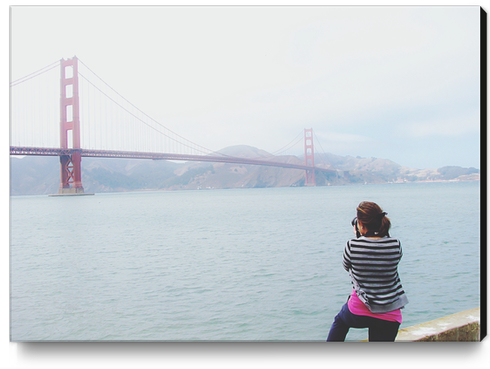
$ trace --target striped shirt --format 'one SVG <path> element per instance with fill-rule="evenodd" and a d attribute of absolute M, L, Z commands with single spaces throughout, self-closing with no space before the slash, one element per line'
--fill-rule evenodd
<path fill-rule="evenodd" d="M 402 256 L 402 251 L 400 241 L 392 237 L 376 238 L 361 237 L 348 241 L 343 255 L 343 268 L 349 272 L 354 289 L 358 297 L 367 307 L 372 313 L 382 313 L 392 311 L 400 308 L 407 304 L 408 300 L 402 287 L 398 272 L 398 264 Z"/>

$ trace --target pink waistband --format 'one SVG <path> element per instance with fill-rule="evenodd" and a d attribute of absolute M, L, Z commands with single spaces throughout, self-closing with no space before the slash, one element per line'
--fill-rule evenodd
<path fill-rule="evenodd" d="M 385 313 L 372 313 L 364 304 L 358 297 L 354 289 L 348 302 L 348 307 L 351 313 L 357 315 L 370 316 L 372 317 L 389 321 L 394 321 L 402 323 L 402 318 L 401 309 L 397 309 L 397 310 Z"/>

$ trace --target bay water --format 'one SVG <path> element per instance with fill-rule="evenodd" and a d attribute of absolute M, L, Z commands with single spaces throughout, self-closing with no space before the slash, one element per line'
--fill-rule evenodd
<path fill-rule="evenodd" d="M 349 276 L 342 268 L 342 253 L 347 240 L 354 237 L 350 223 L 358 203 L 365 200 L 377 202 L 387 213 L 392 222 L 391 235 L 401 240 L 404 255 L 399 267 L 402 283 L 410 302 L 403 310 L 402 328 L 480 306 L 480 182 L 450 182 L 352 186 L 115 193 L 76 197 L 16 196 L 10 199 L 10 334 L 11 341 L 324 341 L 335 316 L 351 292 Z M 367 330 L 351 329 L 346 340 L 355 341 L 367 338 Z"/>

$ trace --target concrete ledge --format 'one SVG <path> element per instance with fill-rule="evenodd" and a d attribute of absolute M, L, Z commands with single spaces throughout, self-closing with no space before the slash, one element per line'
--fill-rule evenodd
<path fill-rule="evenodd" d="M 475 308 L 431 321 L 410 327 L 401 329 L 397 335 L 396 342 L 460 342 L 464 341 L 469 342 L 480 342 L 480 308 Z"/>

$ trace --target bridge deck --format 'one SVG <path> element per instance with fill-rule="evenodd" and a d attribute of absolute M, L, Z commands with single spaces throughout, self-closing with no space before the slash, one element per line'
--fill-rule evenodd
<path fill-rule="evenodd" d="M 101 150 L 79 149 L 46 148 L 36 147 L 24 147 L 10 146 L 10 155 L 26 155 L 49 156 L 54 156 L 71 155 L 75 152 L 79 152 L 82 157 L 126 158 L 141 159 L 164 160 L 190 161 L 205 162 L 217 162 L 256 165 L 261 165 L 294 169 L 309 170 L 313 168 L 317 171 L 328 172 L 335 172 L 337 170 L 290 163 L 286 163 L 263 159 L 242 158 L 238 157 L 213 155 L 193 155 L 183 154 L 161 153 L 143 152 L 123 151 Z"/>

